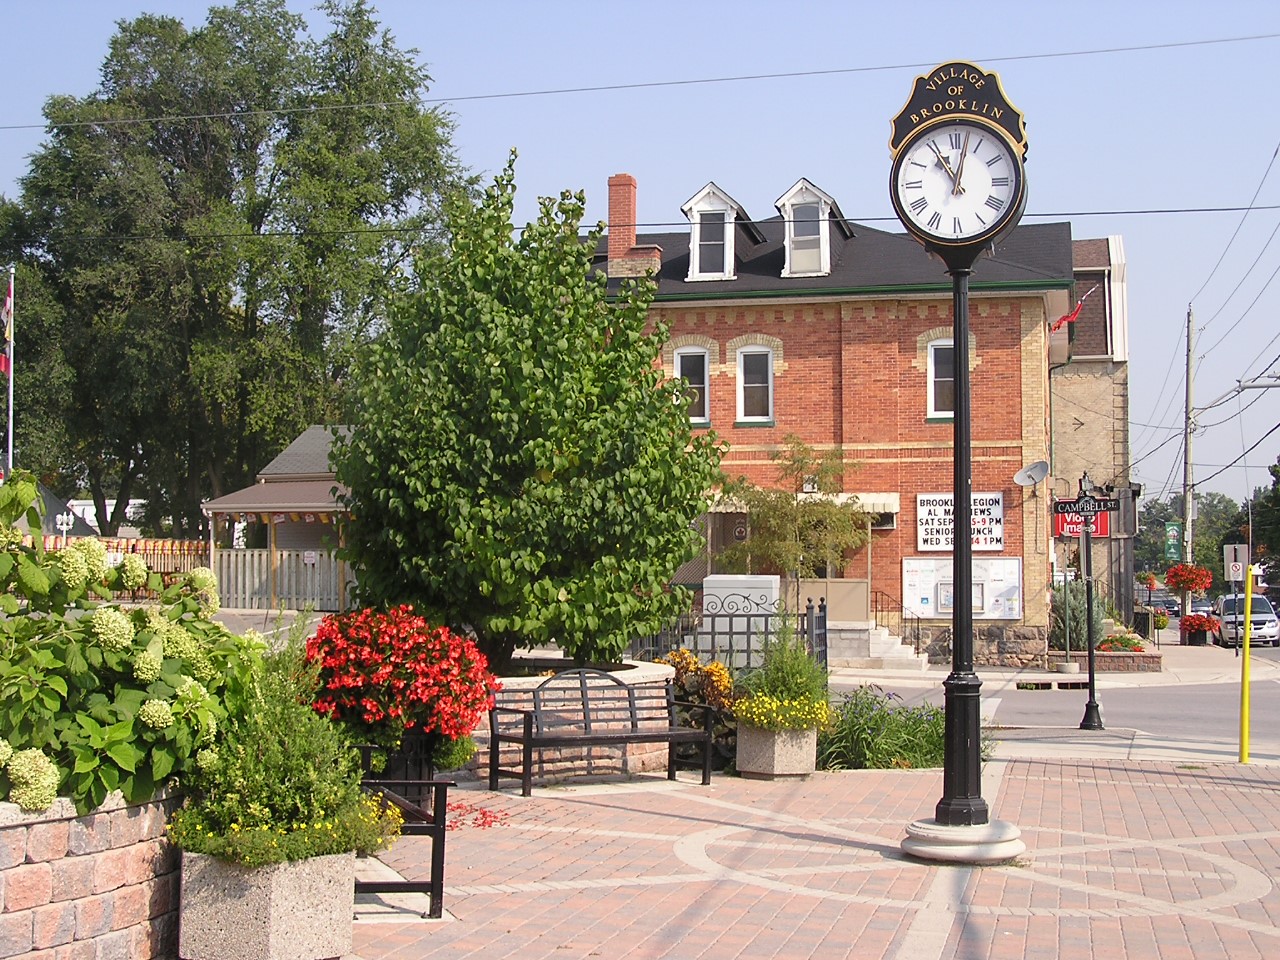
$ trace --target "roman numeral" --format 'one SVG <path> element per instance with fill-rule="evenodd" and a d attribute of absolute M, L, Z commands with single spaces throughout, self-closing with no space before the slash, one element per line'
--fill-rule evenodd
<path fill-rule="evenodd" d="M 904 188 L 909 189 L 922 189 L 922 180 L 913 180 L 904 182 Z"/>
<path fill-rule="evenodd" d="M 985 205 L 997 211 L 1001 210 L 1005 204 L 1005 200 L 990 194 L 986 200 Z"/>
<path fill-rule="evenodd" d="M 918 167 L 922 169 L 926 169 L 927 165 L 914 160 L 910 160 L 910 165 Z"/>
<path fill-rule="evenodd" d="M 910 207 L 912 211 L 918 214 L 922 213 L 927 208 L 928 204 L 926 198 L 922 197 L 911 202 Z"/>
<path fill-rule="evenodd" d="M 976 154 L 981 146 L 985 142 L 985 138 L 980 138 L 974 146 L 970 153 Z"/>
<path fill-rule="evenodd" d="M 959 132 L 954 132 L 949 135 L 950 139 L 950 144 L 952 149 L 960 149 L 962 146 L 962 136 Z"/>
<path fill-rule="evenodd" d="M 928 227 L 931 229 L 935 229 L 939 226 L 941 218 L 939 212 L 934 212 L 928 222 Z"/>
<path fill-rule="evenodd" d="M 1010 181 L 1009 177 L 994 177 L 990 180 L 993 186 L 998 186 L 1005 187 L 1009 185 Z"/>
<path fill-rule="evenodd" d="M 961 220 L 957 217 L 953 217 L 953 233 L 958 234 L 962 232 Z"/>
<path fill-rule="evenodd" d="M 987 167 L 993 167 L 997 163 L 1004 159 L 1002 154 L 998 154 L 986 162 Z"/>

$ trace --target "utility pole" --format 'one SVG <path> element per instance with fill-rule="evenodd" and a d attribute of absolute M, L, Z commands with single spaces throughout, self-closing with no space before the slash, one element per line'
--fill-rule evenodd
<path fill-rule="evenodd" d="M 1194 323 L 1192 308 L 1189 303 L 1187 311 L 1187 337 L 1185 385 L 1184 450 L 1183 486 L 1183 520 L 1184 524 L 1183 559 L 1185 563 L 1192 564 L 1193 524 L 1192 513 L 1193 507 L 1192 474 L 1193 392 L 1193 369 Z M 1189 592 L 1183 590 L 1181 614 L 1185 617 L 1189 612 Z"/>

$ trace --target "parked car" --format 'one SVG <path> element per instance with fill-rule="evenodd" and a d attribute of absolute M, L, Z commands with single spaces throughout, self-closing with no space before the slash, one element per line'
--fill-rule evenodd
<path fill-rule="evenodd" d="M 1208 614 L 1212 613 L 1213 605 L 1211 601 L 1207 598 L 1193 598 L 1190 604 L 1190 612 L 1198 614 Z"/>
<path fill-rule="evenodd" d="M 1243 594 L 1231 594 L 1219 597 L 1213 606 L 1213 614 L 1219 621 L 1219 626 L 1213 637 L 1213 642 L 1223 646 L 1235 646 L 1242 643 L 1245 599 Z M 1254 595 L 1251 599 L 1249 620 L 1251 625 L 1250 644 L 1268 643 L 1274 646 L 1280 646 L 1280 619 L 1269 600 L 1265 596 Z"/>

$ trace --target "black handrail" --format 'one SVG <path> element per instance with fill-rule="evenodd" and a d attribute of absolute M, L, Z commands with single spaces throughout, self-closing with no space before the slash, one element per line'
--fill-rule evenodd
<path fill-rule="evenodd" d="M 885 629 L 903 641 L 911 644 L 916 654 L 920 654 L 923 641 L 922 618 L 906 609 L 901 600 L 876 589 L 872 594 L 872 614 L 875 625 Z"/>

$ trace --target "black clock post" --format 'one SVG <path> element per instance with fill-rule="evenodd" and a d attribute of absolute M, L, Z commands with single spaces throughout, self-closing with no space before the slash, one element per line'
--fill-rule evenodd
<path fill-rule="evenodd" d="M 971 399 L 969 349 L 969 283 L 974 263 L 1020 220 L 1026 197 L 1022 162 L 1027 147 L 1022 116 L 1004 96 L 998 76 L 964 61 L 944 64 L 917 80 L 910 99 L 892 123 L 890 196 L 902 224 L 933 255 L 943 260 L 952 279 L 954 390 L 953 441 L 953 562 L 952 669 L 945 682 L 943 795 L 932 819 L 910 823 L 902 847 L 907 853 L 928 859 L 975 863 L 1001 862 L 1026 850 L 1016 825 L 992 820 L 981 790 L 981 681 L 974 670 Z"/>
<path fill-rule="evenodd" d="M 974 669 L 971 510 L 972 489 L 970 376 L 969 371 L 969 281 L 977 251 L 952 250 L 943 253 L 953 284 L 953 360 L 954 364 L 953 477 L 953 580 L 952 671 L 944 683 L 944 762 L 943 795 L 936 808 L 936 820 L 943 825 L 964 826 L 987 824 L 989 817 L 988 806 L 981 793 L 980 679 Z"/>

